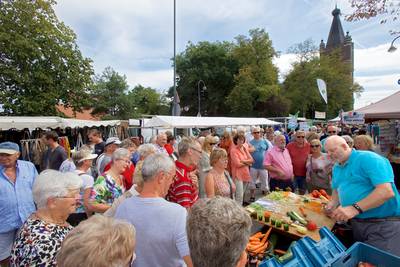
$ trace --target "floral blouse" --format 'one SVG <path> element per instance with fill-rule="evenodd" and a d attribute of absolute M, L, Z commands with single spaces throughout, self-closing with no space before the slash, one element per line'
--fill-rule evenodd
<path fill-rule="evenodd" d="M 98 177 L 94 183 L 91 193 L 91 200 L 98 204 L 105 204 L 112 205 L 113 201 L 119 197 L 123 194 L 125 190 L 123 186 L 116 183 L 115 179 L 110 175 L 108 174 L 103 174 L 105 175 L 98 176 Z"/>
<path fill-rule="evenodd" d="M 22 226 L 18 232 L 11 253 L 11 266 L 23 266 L 21 267 L 36 266 L 45 267 L 52 266 L 56 266 L 56 256 L 66 235 L 74 228 L 71 225 L 63 226 L 56 224 L 46 222 L 32 215 Z"/>

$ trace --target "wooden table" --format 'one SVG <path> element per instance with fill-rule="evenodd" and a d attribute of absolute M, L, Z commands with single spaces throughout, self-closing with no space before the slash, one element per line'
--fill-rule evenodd
<path fill-rule="evenodd" d="M 299 234 L 294 226 L 289 226 L 289 231 L 284 231 L 283 226 L 279 228 L 271 225 L 271 218 L 287 221 L 290 221 L 286 214 L 289 211 L 294 211 L 303 217 L 304 217 L 298 208 L 303 207 L 306 215 L 305 219 L 314 221 L 317 224 L 318 228 L 325 226 L 331 229 L 335 223 L 335 221 L 325 215 L 322 210 L 323 203 L 318 199 L 313 198 L 310 196 L 306 197 L 311 201 L 308 203 L 304 203 L 304 196 L 300 196 L 293 193 L 286 193 L 282 192 L 282 194 L 289 194 L 289 199 L 279 200 L 271 200 L 268 195 L 255 202 L 256 204 L 260 204 L 263 208 L 271 213 L 270 221 L 266 223 L 258 220 L 259 215 L 264 212 L 259 211 L 256 218 L 252 218 L 263 224 L 271 226 L 278 232 L 292 237 L 296 240 L 306 236 L 310 237 L 316 241 L 320 241 L 319 229 L 314 231 L 307 231 L 306 235 Z M 251 208 L 254 204 L 245 208 L 251 213 Z"/>

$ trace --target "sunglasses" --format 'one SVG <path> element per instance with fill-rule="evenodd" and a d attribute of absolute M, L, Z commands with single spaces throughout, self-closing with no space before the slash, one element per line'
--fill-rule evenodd
<path fill-rule="evenodd" d="M 298 138 L 303 138 L 304 140 L 305 136 L 295 136 Z"/>
<path fill-rule="evenodd" d="M 261 132 L 252 132 L 255 134 L 259 134 Z"/>
<path fill-rule="evenodd" d="M 336 131 L 328 131 L 329 135 L 331 133 L 336 133 Z"/>
<path fill-rule="evenodd" d="M 210 143 L 210 145 L 216 145 L 218 143 Z"/>
<path fill-rule="evenodd" d="M 320 145 L 311 145 L 312 148 L 316 148 L 320 147 Z"/>

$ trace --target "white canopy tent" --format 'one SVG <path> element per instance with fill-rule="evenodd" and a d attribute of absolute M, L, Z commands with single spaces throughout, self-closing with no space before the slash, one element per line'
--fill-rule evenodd
<path fill-rule="evenodd" d="M 41 128 L 42 129 L 51 128 L 53 129 L 58 127 L 63 128 L 89 127 L 110 126 L 114 126 L 122 124 L 120 120 L 98 121 L 85 120 L 69 119 L 58 117 L 30 117 L 26 116 L 24 117 L 4 116 L 0 116 L 0 130 L 7 130 L 11 129 L 22 130 L 26 128 L 31 129 Z"/>
<path fill-rule="evenodd" d="M 264 118 L 249 118 L 227 117 L 201 117 L 179 116 L 154 116 L 152 119 L 145 123 L 144 127 L 151 128 L 202 128 L 214 126 L 220 127 L 225 126 L 239 126 L 262 125 L 278 125 L 282 123 L 277 122 Z"/>

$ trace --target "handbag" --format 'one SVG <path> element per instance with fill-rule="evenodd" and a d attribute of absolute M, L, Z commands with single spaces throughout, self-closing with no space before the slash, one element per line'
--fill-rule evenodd
<path fill-rule="evenodd" d="M 315 172 L 313 168 L 313 158 L 312 156 L 310 157 L 311 171 L 310 175 L 311 179 L 311 184 L 316 187 L 323 189 L 330 189 L 330 185 L 329 178 L 321 175 L 319 172 Z"/>
<path fill-rule="evenodd" d="M 224 171 L 224 174 L 229 184 L 230 190 L 230 198 L 234 200 L 234 197 L 232 185 L 233 182 L 228 172 L 226 171 Z"/>

